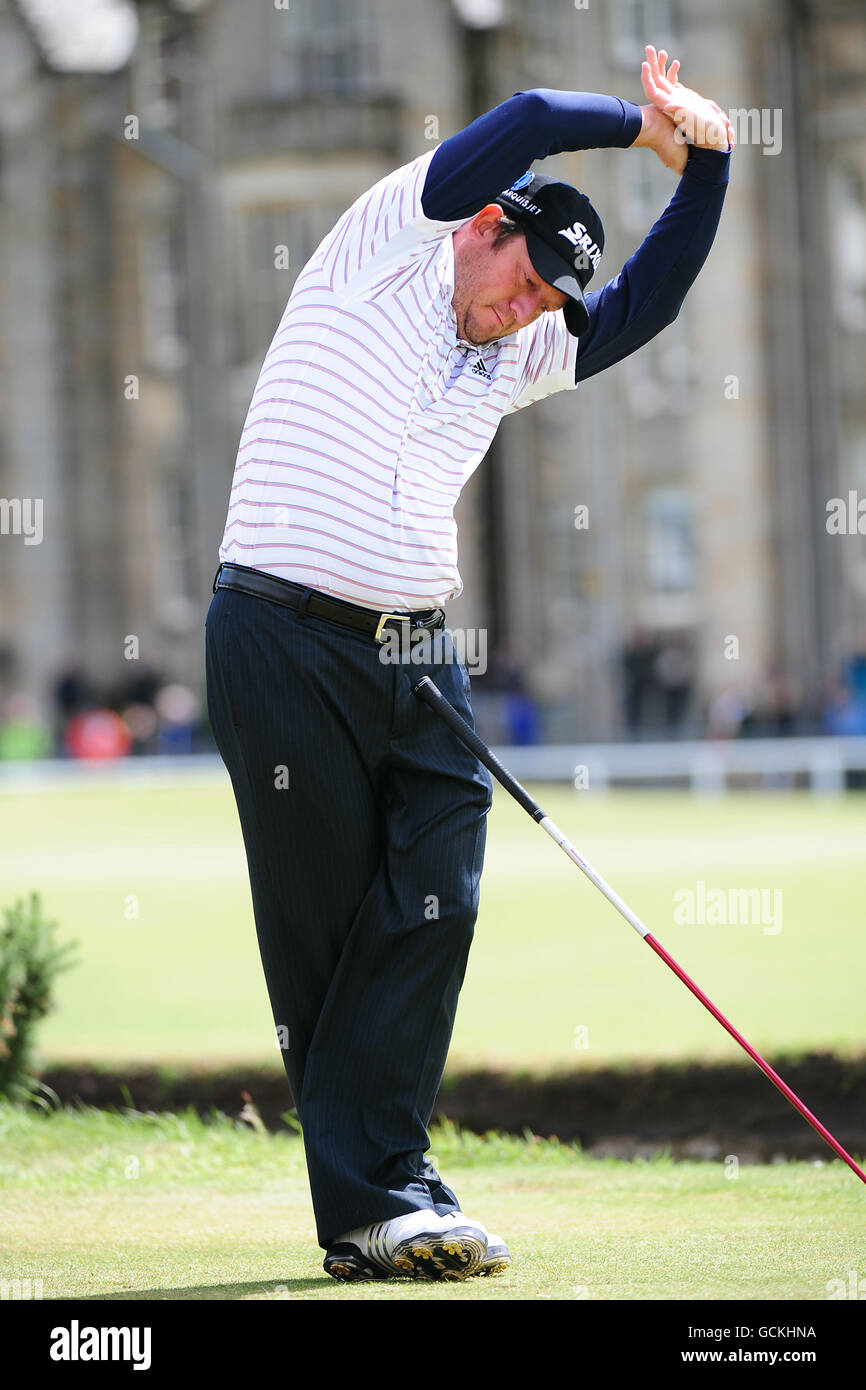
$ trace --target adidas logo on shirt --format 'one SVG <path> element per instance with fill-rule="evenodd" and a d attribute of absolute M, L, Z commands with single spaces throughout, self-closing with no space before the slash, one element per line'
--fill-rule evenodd
<path fill-rule="evenodd" d="M 492 378 L 486 367 L 483 359 L 479 356 L 471 369 L 472 374 L 477 375 L 488 381 L 492 381 Z"/>

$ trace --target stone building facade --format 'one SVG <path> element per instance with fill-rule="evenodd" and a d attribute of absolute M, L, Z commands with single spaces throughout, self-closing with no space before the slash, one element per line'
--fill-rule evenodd
<path fill-rule="evenodd" d="M 578 388 L 509 418 L 458 505 L 463 595 L 452 605 L 452 626 L 485 630 L 488 649 L 516 666 L 539 711 L 539 733 L 553 739 L 620 737 L 626 723 L 623 674 L 637 634 L 663 650 L 684 694 L 670 727 L 703 729 L 719 697 L 760 705 L 783 696 L 810 728 L 843 661 L 866 646 L 866 554 L 855 511 L 866 490 L 866 21 L 856 1 L 711 5 L 704 0 L 524 0 L 523 4 L 442 0 L 140 1 L 137 43 L 117 72 L 59 71 L 13 0 L 0 0 L 0 499 L 43 499 L 43 537 L 31 545 L 0 510 L 0 695 L 25 688 L 46 704 L 58 669 L 76 659 L 111 691 L 128 679 L 131 636 L 138 661 L 203 691 L 203 627 L 240 429 L 260 364 L 299 268 L 348 202 L 378 178 L 517 90 L 538 86 L 607 91 L 641 101 L 639 69 L 646 38 L 681 56 L 684 77 L 735 113 L 739 139 L 723 221 L 709 261 L 674 325 L 637 355 Z M 604 279 L 616 273 L 672 195 L 676 179 L 646 150 L 564 154 L 548 165 L 590 193 L 605 221 Z M 853 494 L 855 524 L 840 535 L 827 530 L 828 501 Z M 661 705 L 649 708 L 643 730 L 667 727 Z"/>

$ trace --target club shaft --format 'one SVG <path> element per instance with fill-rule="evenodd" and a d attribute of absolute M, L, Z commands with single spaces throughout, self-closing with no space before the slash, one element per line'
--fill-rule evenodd
<path fill-rule="evenodd" d="M 777 1088 L 812 1127 L 865 1184 L 866 1174 L 835 1138 L 764 1059 L 748 1042 L 657 940 L 653 935 L 648 933 L 645 939 L 655 952 L 662 959 L 726 1030 L 741 1046 Z"/>
<path fill-rule="evenodd" d="M 543 814 L 539 824 L 582 871 L 639 934 L 643 939 L 649 935 L 649 930 L 605 880 L 578 852 L 549 816 Z"/>
<path fill-rule="evenodd" d="M 442 695 L 429 676 L 425 676 L 413 685 L 413 692 L 434 710 L 528 813 L 554 840 L 566 854 L 707 1009 L 810 1125 L 866 1185 L 866 1174 L 835 1138 L 729 1021 L 659 942 L 619 896 L 581 855 L 526 790 L 512 775 L 466 722 Z"/>

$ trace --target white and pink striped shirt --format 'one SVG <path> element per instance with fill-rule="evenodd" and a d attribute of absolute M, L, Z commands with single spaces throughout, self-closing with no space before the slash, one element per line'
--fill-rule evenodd
<path fill-rule="evenodd" d="M 562 313 L 542 314 L 533 324 L 480 350 L 457 337 L 452 233 L 465 221 L 434 221 L 423 215 L 421 197 L 433 150 L 386 176 L 348 209 L 299 274 L 258 379 L 239 446 L 219 560 L 246 565 L 378 610 L 422 609 L 444 604 L 461 592 L 454 507 L 463 486 L 484 458 L 502 416 L 559 390 L 574 389 L 578 340 L 569 334 Z"/>

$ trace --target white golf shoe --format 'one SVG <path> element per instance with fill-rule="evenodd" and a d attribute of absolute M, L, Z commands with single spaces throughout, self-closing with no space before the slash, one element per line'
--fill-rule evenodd
<path fill-rule="evenodd" d="M 489 1232 L 484 1227 L 487 1240 L 487 1249 L 486 1254 L 479 1267 L 474 1271 L 475 1275 L 487 1276 L 503 1272 L 512 1264 L 511 1256 L 507 1246 L 500 1236 Z M 458 1212 L 450 1214 L 442 1219 L 456 1224 L 465 1219 L 462 1213 Z"/>
<path fill-rule="evenodd" d="M 388 1221 L 352 1230 L 338 1237 L 328 1248 L 324 1261 L 324 1270 L 335 1278 L 345 1281 L 366 1280 L 402 1276 L 416 1279 L 458 1281 L 481 1272 L 488 1252 L 488 1239 L 485 1227 L 457 1212 L 444 1218 L 432 1211 L 417 1211 Z"/>

